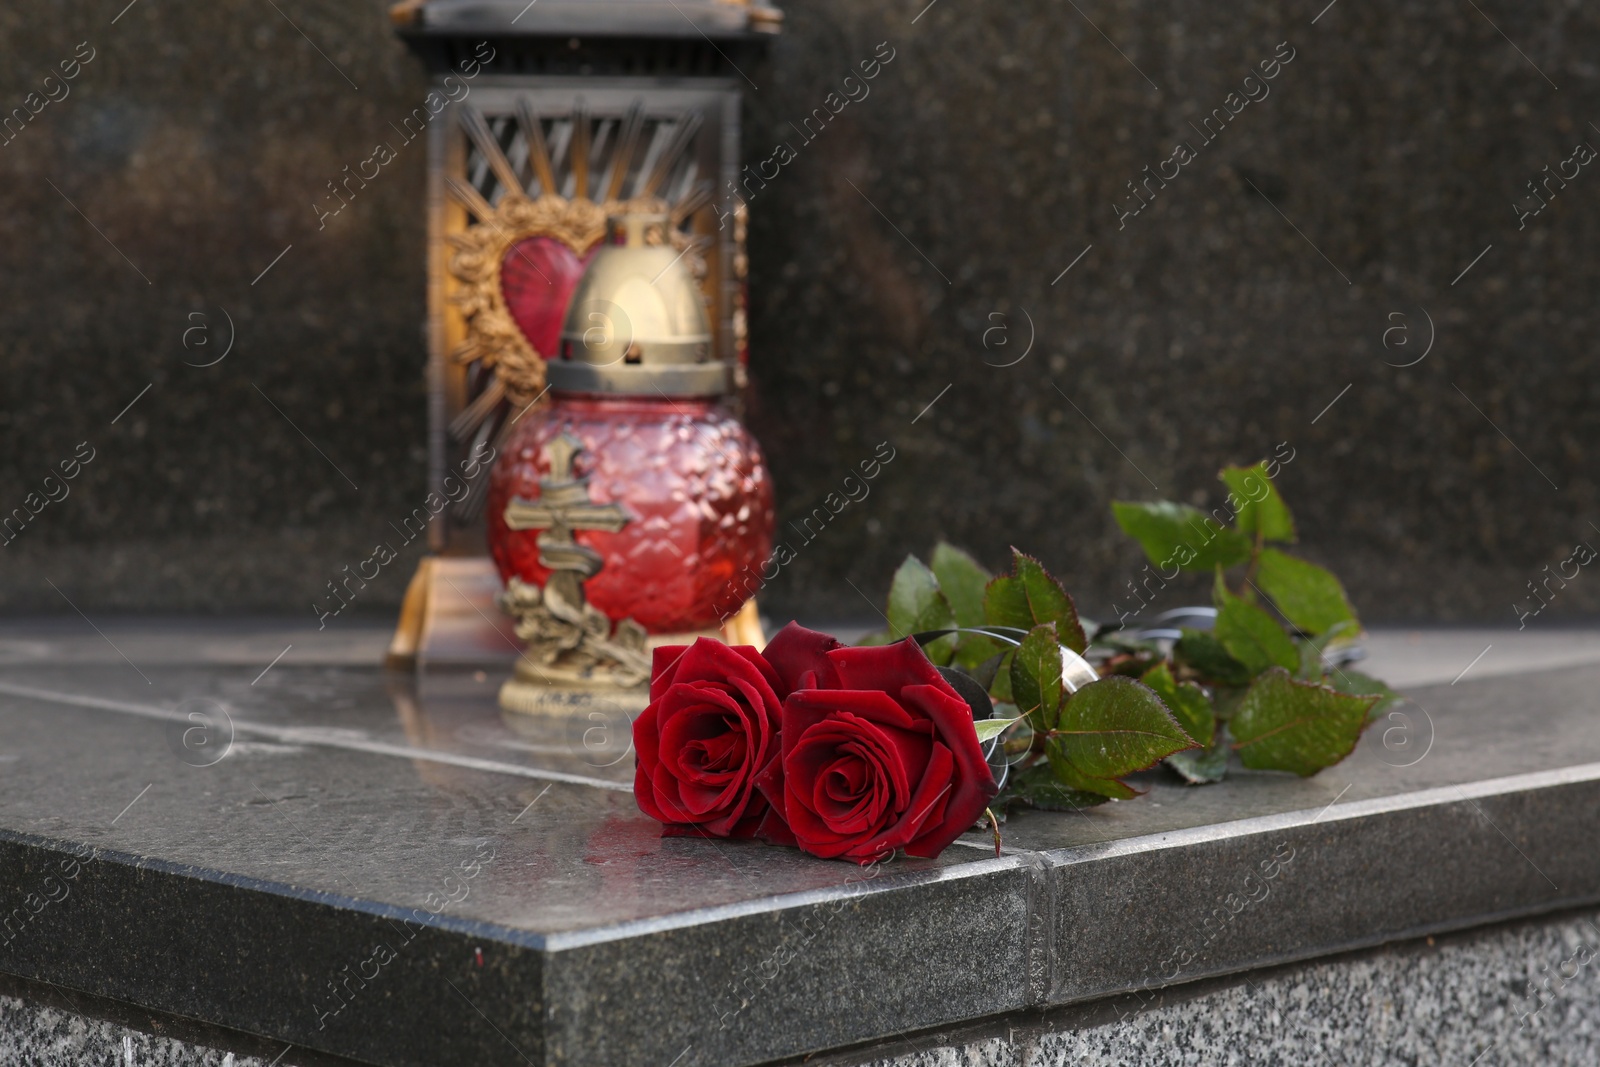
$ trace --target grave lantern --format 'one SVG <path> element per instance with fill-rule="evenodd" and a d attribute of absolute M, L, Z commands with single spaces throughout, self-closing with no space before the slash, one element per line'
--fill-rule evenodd
<path fill-rule="evenodd" d="M 739 112 L 745 69 L 781 25 L 781 13 L 760 0 L 406 0 L 390 9 L 399 33 L 430 67 L 429 148 L 428 203 L 429 484 L 442 506 L 430 528 L 431 555 L 412 579 L 390 663 L 504 658 L 506 644 L 484 621 L 485 610 L 508 633 L 491 604 L 502 584 L 488 550 L 488 530 L 495 530 L 497 549 L 516 531 L 504 514 L 487 516 L 491 479 L 476 457 L 502 454 L 530 424 L 544 425 L 531 486 L 552 472 L 542 444 L 583 427 L 549 423 L 547 407 L 565 400 L 602 411 L 615 430 L 627 424 L 628 381 L 674 377 L 673 371 L 633 374 L 641 345 L 620 355 L 617 374 L 592 353 L 567 354 L 572 372 L 549 374 L 546 363 L 563 355 L 563 328 L 574 292 L 611 228 L 618 250 L 629 242 L 617 219 L 651 219 L 648 238 L 676 256 L 664 284 L 676 279 L 692 291 L 704 315 L 699 370 L 662 395 L 695 425 L 737 414 L 745 378 L 744 205 L 733 193 L 739 170 Z M 536 549 L 513 547 L 496 554 L 526 562 L 502 573 L 543 579 Z M 616 595 L 622 563 L 615 561 L 610 584 L 593 591 L 609 615 L 630 610 Z M 665 625 L 705 623 L 691 607 L 682 612 L 656 611 Z M 609 461 L 589 441 L 576 457 L 577 467 Z M 642 529 L 576 535 L 641 541 Z M 659 433 L 671 418 L 655 411 L 641 417 Z M 748 540 L 770 539 L 770 488 L 764 484 L 767 532 Z"/>

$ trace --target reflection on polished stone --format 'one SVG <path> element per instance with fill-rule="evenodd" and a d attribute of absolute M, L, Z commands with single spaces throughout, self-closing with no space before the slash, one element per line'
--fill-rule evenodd
<path fill-rule="evenodd" d="M 1212 908 L 1266 855 L 1295 857 L 1270 897 L 1173 980 L 1187 981 L 1600 897 L 1600 858 L 1569 843 L 1586 837 L 1600 796 L 1600 736 L 1593 711 L 1600 666 L 1446 684 L 1409 694 L 1407 737 L 1372 730 L 1349 760 L 1312 779 L 1250 772 L 1198 790 L 1147 774 L 1147 796 L 1082 813 L 1023 813 L 1006 823 L 1004 857 L 978 837 L 960 841 L 936 861 L 898 860 L 869 870 L 747 841 L 668 837 L 634 805 L 628 716 L 544 720 L 500 710 L 491 673 L 394 674 L 367 667 L 150 663 L 143 678 L 125 662 L 34 662 L 0 677 L 0 867 L 8 876 L 0 891 L 0 971 L 383 1065 L 668 1062 L 692 1045 L 680 1064 L 751 1064 L 1009 1012 L 1125 993 L 1191 940 Z M 24 904 L 49 877 L 58 891 L 42 910 Z"/>

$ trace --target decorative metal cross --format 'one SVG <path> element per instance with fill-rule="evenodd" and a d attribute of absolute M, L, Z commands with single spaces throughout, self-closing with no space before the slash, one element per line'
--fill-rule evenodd
<path fill-rule="evenodd" d="M 546 583 L 546 594 L 554 593 L 568 604 L 580 609 L 584 602 L 580 582 L 593 577 L 603 568 L 603 558 L 597 552 L 573 541 L 574 530 L 597 530 L 616 533 L 633 519 L 619 503 L 597 504 L 589 499 L 588 478 L 573 478 L 573 461 L 584 449 L 582 443 L 567 430 L 544 446 L 550 465 L 550 475 L 540 479 L 540 499 L 535 502 L 513 497 L 504 510 L 504 520 L 511 530 L 542 530 L 537 539 L 541 564 L 553 571 Z"/>

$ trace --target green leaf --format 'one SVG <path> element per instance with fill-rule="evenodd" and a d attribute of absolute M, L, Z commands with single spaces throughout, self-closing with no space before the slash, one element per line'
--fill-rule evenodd
<path fill-rule="evenodd" d="M 1212 690 L 1213 704 L 1219 724 L 1225 724 L 1230 721 L 1248 690 L 1247 686 L 1251 680 L 1247 679 L 1243 686 L 1214 686 Z"/>
<path fill-rule="evenodd" d="M 1382 681 L 1357 671 L 1341 669 L 1336 671 L 1328 678 L 1328 683 L 1338 692 L 1359 696 L 1374 696 L 1378 698 L 1368 713 L 1368 721 L 1375 721 L 1404 698 Z"/>
<path fill-rule="evenodd" d="M 890 591 L 887 615 L 891 631 L 901 638 L 918 632 L 951 627 L 954 623 L 954 614 L 948 601 L 942 593 L 936 575 L 914 555 L 908 555 L 894 576 Z"/>
<path fill-rule="evenodd" d="M 1001 802 L 1009 805 L 1020 803 L 1042 810 L 1055 811 L 1069 811 L 1104 804 L 1108 798 L 1101 794 L 1069 788 L 1056 779 L 1051 767 L 1046 763 L 1039 763 L 1025 770 L 1012 772 Z"/>
<path fill-rule="evenodd" d="M 1011 686 L 1010 664 L 1014 658 L 1014 651 L 1008 650 L 1001 658 L 993 680 L 989 688 L 991 699 L 997 705 L 1002 703 L 1015 704 Z"/>
<path fill-rule="evenodd" d="M 1323 649 L 1325 653 L 1343 646 L 1355 644 L 1362 632 L 1360 622 L 1353 618 L 1348 621 L 1336 624 L 1320 635 Z"/>
<path fill-rule="evenodd" d="M 1140 680 L 1159 697 L 1185 732 L 1201 746 L 1210 746 L 1215 730 L 1215 716 L 1209 700 L 1199 686 L 1188 682 L 1180 684 L 1175 680 L 1166 663 L 1162 662 L 1146 671 Z"/>
<path fill-rule="evenodd" d="M 1293 625 L 1307 634 L 1319 635 L 1340 624 L 1355 621 L 1355 615 L 1337 578 L 1326 569 L 1273 549 L 1266 549 L 1260 555 L 1256 581 Z"/>
<path fill-rule="evenodd" d="M 1233 499 L 1229 504 L 1237 506 L 1236 523 L 1238 529 L 1253 540 L 1259 532 L 1264 541 L 1292 542 L 1297 538 L 1291 514 L 1266 471 L 1266 463 L 1262 462 L 1250 467 L 1229 466 L 1220 472 L 1219 477 L 1231 490 Z"/>
<path fill-rule="evenodd" d="M 1196 747 L 1153 691 L 1134 679 L 1113 675 L 1088 684 L 1071 695 L 1064 704 L 1046 748 L 1056 778 L 1070 787 L 1123 799 L 1137 794 L 1119 778 L 1151 766 L 1175 752 Z"/>
<path fill-rule="evenodd" d="M 951 628 L 955 621 L 951 606 L 941 591 L 935 573 L 913 555 L 908 555 L 894 577 L 891 587 L 887 614 L 891 632 L 899 638 L 926 631 Z M 948 665 L 956 643 L 953 637 L 944 637 L 925 645 L 923 650 L 936 665 Z"/>
<path fill-rule="evenodd" d="M 985 742 L 997 736 L 1021 719 L 1021 716 L 1015 718 L 1003 719 L 996 718 L 977 720 L 974 724 L 978 742 Z"/>
<path fill-rule="evenodd" d="M 1265 610 L 1223 591 L 1213 632 L 1230 655 L 1247 669 L 1253 676 L 1275 665 L 1291 671 L 1300 667 L 1300 654 L 1287 632 Z"/>
<path fill-rule="evenodd" d="M 992 688 L 1005 656 L 1003 651 L 973 665 L 957 664 L 988 690 Z"/>
<path fill-rule="evenodd" d="M 1218 566 L 1228 567 L 1249 561 L 1252 549 L 1251 539 L 1233 528 L 1220 526 L 1212 516 L 1193 507 L 1169 502 L 1142 503 L 1114 502 L 1112 506 L 1114 518 L 1125 533 L 1137 540 L 1152 563 L 1162 568 L 1176 566 L 1189 571 L 1209 571 Z"/>
<path fill-rule="evenodd" d="M 1245 695 L 1229 725 L 1245 767 L 1289 771 L 1305 777 L 1342 760 L 1354 747 L 1368 720 L 1368 712 L 1377 697 L 1346 695 L 1325 686 L 1295 682 L 1286 671 L 1275 667 L 1260 675 Z"/>
<path fill-rule="evenodd" d="M 1059 643 L 1081 654 L 1087 647 L 1087 639 L 1072 600 L 1060 584 L 1036 559 L 1013 548 L 1013 573 L 995 579 L 988 584 L 984 596 L 984 618 L 989 625 L 1013 627 L 1028 630 L 1047 622 L 1056 624 Z"/>
<path fill-rule="evenodd" d="M 1218 730 L 1213 744 L 1205 750 L 1191 750 L 1175 753 L 1164 761 L 1166 765 L 1192 785 L 1212 784 L 1225 778 L 1231 747 L 1226 727 Z"/>
<path fill-rule="evenodd" d="M 1069 790 L 1097 794 L 1107 799 L 1125 800 L 1137 797 L 1140 792 L 1126 783 L 1116 779 L 1100 779 L 1086 774 L 1075 767 L 1056 745 L 1052 738 L 1047 744 L 1046 754 L 1049 767 L 1058 782 Z"/>
<path fill-rule="evenodd" d="M 983 601 L 986 587 L 992 576 L 966 552 L 947 543 L 941 541 L 934 549 L 931 559 L 931 568 L 943 593 L 951 606 L 957 626 L 974 627 L 983 625 L 985 620 Z"/>
<path fill-rule="evenodd" d="M 1016 577 L 1008 575 L 995 578 L 986 587 L 984 598 L 984 617 L 987 625 L 1011 627 L 1030 631 L 1035 624 L 1032 611 L 1022 582 Z"/>
<path fill-rule="evenodd" d="M 1245 666 L 1233 658 L 1212 633 L 1185 628 L 1174 646 L 1174 661 L 1180 665 L 1187 666 L 1205 680 L 1227 686 L 1246 686 L 1252 676 Z"/>
<path fill-rule="evenodd" d="M 1013 656 L 1010 671 L 1012 701 L 1024 716 L 1035 715 L 1034 722 L 1038 729 L 1048 729 L 1053 725 L 1062 699 L 1062 665 L 1060 649 L 1053 622 L 1032 628 Z"/>
<path fill-rule="evenodd" d="M 988 661 L 993 659 L 1008 647 L 982 635 L 970 634 L 962 634 L 957 637 L 952 664 L 970 672 L 976 670 Z"/>
<path fill-rule="evenodd" d="M 1314 642 L 1304 639 L 1295 639 L 1294 643 L 1299 651 L 1300 659 L 1299 665 L 1295 673 L 1296 679 L 1323 683 L 1325 673 L 1321 651 Z"/>
<path fill-rule="evenodd" d="M 1081 654 L 1087 649 L 1087 641 L 1073 601 L 1055 577 L 1051 575 L 1037 559 L 1013 549 L 1014 573 L 1022 585 L 1035 624 L 1054 623 L 1060 644 Z"/>
<path fill-rule="evenodd" d="M 977 627 L 985 624 L 984 599 L 986 587 L 992 577 L 967 552 L 941 541 L 934 549 L 931 566 L 941 589 L 952 608 L 956 625 L 963 627 Z M 970 670 L 1001 652 L 1004 648 L 999 642 L 974 634 L 963 634 L 958 637 L 953 662 L 957 665 Z"/>

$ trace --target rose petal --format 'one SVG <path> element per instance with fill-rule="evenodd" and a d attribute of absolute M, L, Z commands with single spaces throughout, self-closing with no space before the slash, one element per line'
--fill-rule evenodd
<path fill-rule="evenodd" d="M 819 678 L 812 684 L 820 687 L 837 688 L 837 679 L 827 653 L 842 647 L 836 639 L 829 635 L 807 629 L 791 622 L 778 632 L 761 653 L 782 681 L 775 687 L 781 700 L 799 687 L 805 673 L 816 672 Z"/>
<path fill-rule="evenodd" d="M 770 813 L 770 809 L 763 797 L 756 793 L 751 796 L 749 804 L 744 813 L 727 831 L 727 837 L 735 839 L 748 839 L 758 836 Z"/>
<path fill-rule="evenodd" d="M 688 646 L 665 646 L 654 651 L 650 704 L 634 723 L 636 750 L 635 796 L 641 811 L 667 824 L 698 824 L 702 832 L 720 836 L 752 835 L 769 813 L 768 802 L 754 787 L 755 774 L 776 755 L 775 737 L 779 724 L 778 675 L 755 649 L 701 638 Z"/>
<path fill-rule="evenodd" d="M 841 755 L 817 780 L 812 799 L 812 807 L 835 833 L 856 835 L 870 833 L 880 824 L 890 799 L 885 791 L 877 788 L 883 776 L 879 768 L 874 767 L 869 754 L 855 746 L 849 746 L 850 750 Z"/>
<path fill-rule="evenodd" d="M 792 846 L 796 844 L 794 835 L 787 822 L 784 795 L 784 777 L 781 757 L 774 756 L 755 778 L 755 784 L 768 805 L 768 810 L 756 832 L 756 836 L 772 844 Z"/>
<path fill-rule="evenodd" d="M 754 837 L 774 845 L 794 847 L 798 844 L 794 834 L 775 806 L 769 806 L 765 814 L 754 833 Z"/>
<path fill-rule="evenodd" d="M 915 840 L 920 839 L 919 832 L 927 823 L 940 803 L 951 791 L 951 777 L 955 764 L 948 749 L 941 745 L 935 744 L 915 794 L 900 821 L 876 840 L 868 843 L 853 858 L 873 858 L 883 850 L 906 847 Z M 971 825 L 971 820 L 957 831 L 957 835 Z M 938 847 L 944 848 L 950 841 L 946 841 Z"/>
<path fill-rule="evenodd" d="M 653 650 L 650 689 L 650 698 L 652 702 L 673 683 L 677 664 L 689 646 L 675 645 L 673 646 L 659 646 Z"/>
<path fill-rule="evenodd" d="M 734 678 L 743 678 L 773 693 L 773 704 L 777 705 L 776 688 L 780 681 L 768 662 L 750 646 L 729 646 L 709 638 L 698 638 L 674 665 L 674 681 L 682 681 L 695 678 L 718 681 L 728 681 Z M 652 685 L 652 700 L 656 694 Z"/>
<path fill-rule="evenodd" d="M 977 739 L 968 707 L 962 698 L 945 693 L 946 686 L 913 686 L 904 687 L 901 695 L 907 705 L 925 714 L 934 722 L 944 746 L 948 748 L 955 765 L 954 788 L 944 807 L 941 819 L 907 847 L 908 854 L 924 857 L 934 856 L 973 824 L 999 791 Z"/>
<path fill-rule="evenodd" d="M 765 802 L 747 781 L 743 786 L 739 803 L 729 807 L 726 814 L 702 824 L 705 830 L 713 836 L 736 837 L 750 837 L 764 815 Z M 755 810 L 759 806 L 762 810 Z"/>
<path fill-rule="evenodd" d="M 933 685 L 942 687 L 955 696 L 955 691 L 950 687 L 914 640 L 907 638 L 886 646 L 841 648 L 829 652 L 826 656 L 837 672 L 837 687 L 846 690 L 879 690 L 897 697 L 906 685 Z"/>
<path fill-rule="evenodd" d="M 791 708 L 799 720 L 807 725 L 833 711 L 846 712 L 874 722 L 906 729 L 924 729 L 931 734 L 931 729 L 921 725 L 916 717 L 887 693 L 879 691 L 859 691 L 824 689 L 803 689 L 793 693 L 784 701 L 783 733 L 788 736 Z"/>
<path fill-rule="evenodd" d="M 722 688 L 708 683 L 689 684 L 680 682 L 671 687 L 658 703 L 659 713 L 666 720 L 661 732 L 660 748 L 665 755 L 660 764 L 663 772 L 673 780 L 678 805 L 695 816 L 714 815 L 748 792 L 750 767 L 741 768 L 733 773 L 706 777 L 699 768 L 684 762 L 685 755 L 693 753 L 695 745 L 733 732 L 747 736 L 751 728 L 751 710 Z M 658 789 L 664 786 L 658 774 Z"/>
<path fill-rule="evenodd" d="M 784 761 L 786 813 L 800 848 L 822 856 L 841 855 L 864 846 L 876 854 L 882 851 L 879 843 L 887 840 L 891 850 L 913 837 L 921 821 L 895 832 L 926 774 L 932 743 L 922 732 L 886 725 L 846 712 L 833 711 L 804 730 L 798 743 L 790 746 Z M 842 773 L 862 777 L 870 786 L 870 792 L 849 810 L 829 801 L 826 779 Z M 803 701 L 786 701 L 785 737 L 804 712 Z M 828 697 L 881 697 L 885 694 L 852 694 L 826 690 Z M 859 763 L 859 769 L 845 772 L 841 765 L 851 762 Z"/>

